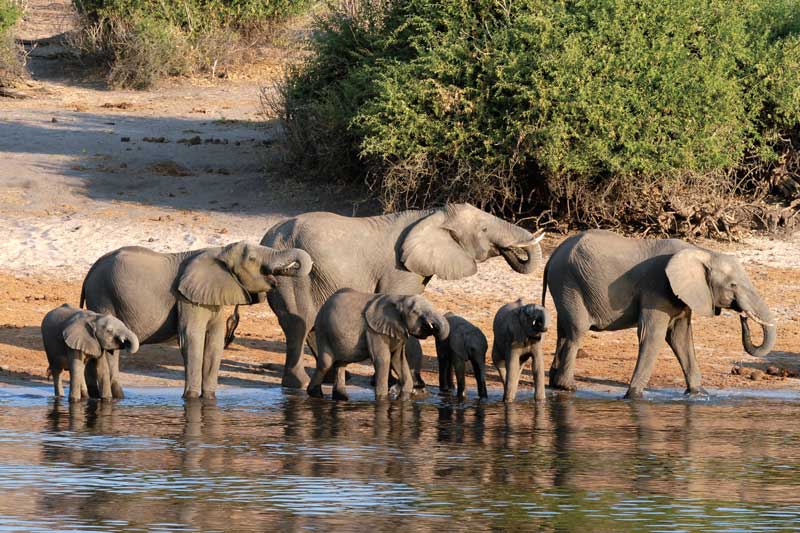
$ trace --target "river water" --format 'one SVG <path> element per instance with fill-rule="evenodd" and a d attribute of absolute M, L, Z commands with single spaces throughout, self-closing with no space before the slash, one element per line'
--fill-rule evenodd
<path fill-rule="evenodd" d="M 164 531 L 345 529 L 358 531 L 409 528 L 422 531 L 504 529 L 564 531 L 784 531 L 800 529 L 800 396 L 717 391 L 709 401 L 685 401 L 679 393 L 655 394 L 649 401 L 629 402 L 598 394 L 562 395 L 535 406 L 528 396 L 508 407 L 497 400 L 459 404 L 433 397 L 420 401 L 375 403 L 370 392 L 352 395 L 355 401 L 340 403 L 288 394 L 279 389 L 222 389 L 216 402 L 182 402 L 179 389 L 127 389 L 127 399 L 114 403 L 91 402 L 75 405 L 54 401 L 48 388 L 0 388 L 0 531 Z"/>

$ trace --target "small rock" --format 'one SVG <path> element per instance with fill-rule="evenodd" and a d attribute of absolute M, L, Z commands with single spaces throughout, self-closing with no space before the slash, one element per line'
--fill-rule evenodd
<path fill-rule="evenodd" d="M 588 353 L 581 348 L 579 348 L 576 357 L 577 359 L 581 359 L 588 358 L 590 357 Z"/>
<path fill-rule="evenodd" d="M 130 142 L 130 137 L 121 137 L 121 142 L 125 143 Z"/>
<path fill-rule="evenodd" d="M 155 242 L 156 239 L 153 237 L 149 237 L 147 240 L 147 242 Z"/>
<path fill-rule="evenodd" d="M 8 367 L 4 366 L 5 365 L 0 365 L 0 372 L 8 372 Z"/>
<path fill-rule="evenodd" d="M 51 117 L 51 122 L 53 123 L 57 123 L 58 121 L 54 116 L 52 119 Z"/>
<path fill-rule="evenodd" d="M 264 363 L 259 366 L 264 369 L 274 371 L 282 371 L 283 369 L 283 365 L 275 363 Z"/>
<path fill-rule="evenodd" d="M 752 370 L 749 376 L 749 380 L 757 381 L 765 379 L 765 376 L 764 372 L 758 369 L 753 369 L 755 370 Z"/>
<path fill-rule="evenodd" d="M 771 365 L 766 368 L 766 372 L 768 375 L 777 376 L 784 376 L 786 371 L 785 370 L 774 365 Z"/>
<path fill-rule="evenodd" d="M 744 368 L 739 366 L 734 366 L 731 370 L 731 374 L 734 375 L 744 375 L 745 373 Z"/>
<path fill-rule="evenodd" d="M 144 142 L 159 143 L 165 143 L 169 142 L 166 138 L 162 136 L 163 137 L 144 137 L 143 140 Z"/>
<path fill-rule="evenodd" d="M 177 141 L 178 143 L 182 144 L 186 144 L 191 146 L 193 145 L 197 145 L 202 143 L 202 139 L 198 136 L 193 136 L 195 137 L 181 139 Z"/>

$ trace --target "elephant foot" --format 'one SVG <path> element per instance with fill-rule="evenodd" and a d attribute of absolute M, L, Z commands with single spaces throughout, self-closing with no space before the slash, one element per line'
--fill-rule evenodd
<path fill-rule="evenodd" d="M 112 388 L 112 397 L 118 399 L 124 399 L 125 397 L 122 387 L 117 383 L 112 383 L 111 390 Z"/>
<path fill-rule="evenodd" d="M 687 387 L 684 394 L 692 398 L 705 398 L 709 397 L 709 393 L 702 387 Z"/>
<path fill-rule="evenodd" d="M 202 394 L 202 398 L 206 400 L 216 400 L 216 391 L 204 391 Z"/>
<path fill-rule="evenodd" d="M 577 387 L 574 379 L 562 379 L 558 376 L 555 380 L 551 379 L 550 387 L 553 389 L 558 390 L 571 392 L 575 392 L 577 389 Z"/>
<path fill-rule="evenodd" d="M 346 393 L 338 391 L 339 390 L 334 389 L 332 393 L 332 399 L 335 401 L 349 401 L 349 397 Z"/>
<path fill-rule="evenodd" d="M 318 386 L 309 387 L 307 388 L 307 392 L 310 397 L 319 398 L 324 398 L 321 385 L 316 385 Z"/>
<path fill-rule="evenodd" d="M 422 378 L 420 373 L 416 371 L 414 373 L 414 389 L 424 389 L 426 386 L 426 384 Z"/>
<path fill-rule="evenodd" d="M 633 400 L 638 400 L 643 399 L 644 395 L 644 390 L 639 388 L 634 388 L 629 388 L 624 397 L 624 399 Z"/>
<path fill-rule="evenodd" d="M 466 397 L 467 396 L 463 393 L 458 393 L 456 397 L 458 402 L 462 402 L 465 401 Z"/>
<path fill-rule="evenodd" d="M 438 395 L 448 397 L 452 395 L 452 389 L 446 388 L 441 388 L 440 386 Z"/>
<path fill-rule="evenodd" d="M 80 396 L 76 396 L 70 395 L 69 398 L 69 403 L 77 403 L 81 402 L 82 398 Z"/>
<path fill-rule="evenodd" d="M 186 390 L 183 394 L 183 398 L 188 400 L 195 399 L 199 399 L 201 395 L 200 392 L 193 390 Z"/>
<path fill-rule="evenodd" d="M 404 391 L 402 392 L 401 392 L 398 398 L 399 400 L 403 401 L 407 401 L 412 399 L 412 392 L 410 391 Z"/>
<path fill-rule="evenodd" d="M 281 385 L 286 388 L 297 389 L 306 389 L 311 379 L 306 375 L 304 370 L 300 370 L 302 373 L 302 375 L 298 375 L 292 372 L 285 372 L 282 378 Z"/>

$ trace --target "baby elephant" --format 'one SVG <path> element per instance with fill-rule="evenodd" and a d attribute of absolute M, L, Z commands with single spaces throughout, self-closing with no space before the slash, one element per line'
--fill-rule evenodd
<path fill-rule="evenodd" d="M 535 304 L 526 304 L 521 298 L 500 308 L 495 316 L 493 325 L 494 339 L 492 351 L 492 360 L 500 375 L 504 388 L 504 401 L 511 404 L 515 399 L 522 367 L 529 358 L 533 358 L 535 401 L 545 400 L 544 370 L 541 343 L 542 334 L 547 331 L 550 322 L 549 315 L 543 307 Z"/>
<path fill-rule="evenodd" d="M 408 398 L 412 392 L 414 383 L 405 353 L 406 340 L 411 336 L 422 339 L 432 335 L 439 339 L 447 338 L 449 331 L 448 321 L 422 297 L 418 295 L 405 296 L 384 294 L 364 293 L 347 288 L 335 292 L 322 306 L 316 318 L 314 326 L 317 344 L 317 368 L 307 389 L 310 396 L 322 397 L 321 385 L 325 376 L 332 367 L 336 369 L 333 400 L 348 400 L 345 385 L 345 368 L 347 364 L 372 358 L 375 369 L 375 399 L 388 398 L 388 381 L 391 366 L 400 378 L 401 398 Z"/>
<path fill-rule="evenodd" d="M 43 341 L 54 383 L 54 392 L 56 397 L 62 397 L 61 372 L 68 369 L 70 373 L 70 402 L 76 402 L 89 395 L 84 373 L 96 365 L 108 364 L 104 357 L 108 351 L 124 349 L 134 354 L 139 348 L 139 339 L 121 321 L 114 317 L 80 309 L 65 304 L 48 312 L 44 318 L 41 327 Z M 104 399 L 112 399 L 110 380 L 101 379 L 99 395 Z M 95 370 L 90 373 L 90 383 L 95 389 L 94 376 L 106 374 Z"/>
<path fill-rule="evenodd" d="M 457 397 L 462 401 L 465 396 L 465 361 L 470 360 L 475 377 L 480 398 L 487 398 L 487 391 L 485 381 L 485 359 L 488 346 L 486 338 L 480 329 L 462 317 L 449 312 L 444 315 L 448 322 L 450 331 L 449 336 L 443 340 L 436 340 L 437 357 L 439 368 L 439 375 L 440 393 L 450 394 L 453 387 L 453 374 L 455 373 L 457 385 Z"/>

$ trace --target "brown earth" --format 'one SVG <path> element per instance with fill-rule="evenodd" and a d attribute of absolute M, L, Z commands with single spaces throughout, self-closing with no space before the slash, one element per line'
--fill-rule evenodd
<path fill-rule="evenodd" d="M 83 273 L 99 255 L 120 246 L 137 244 L 163 251 L 176 251 L 244 239 L 259 240 L 267 228 L 282 217 L 310 210 L 330 210 L 346 214 L 375 212 L 351 191 L 311 183 L 286 171 L 280 162 L 280 125 L 262 110 L 259 98 L 263 86 L 268 92 L 280 69 L 280 58 L 249 68 L 246 74 L 235 80 L 180 80 L 147 92 L 109 90 L 94 73 L 66 66 L 57 50 L 30 55 L 31 83 L 21 89 L 29 97 L 22 100 L 0 98 L 0 308 L 0 384 L 46 383 L 46 365 L 39 334 L 40 320 L 48 310 L 67 301 L 77 305 Z M 733 313 L 695 320 L 695 343 L 706 387 L 723 388 L 800 389 L 800 379 L 755 374 L 731 375 L 733 366 L 765 370 L 769 365 L 800 371 L 800 234 L 779 240 L 756 236 L 738 244 L 703 243 L 738 255 L 776 315 L 780 334 L 773 354 L 754 360 L 742 351 L 738 319 Z M 520 296 L 539 301 L 542 275 L 522 276 L 512 273 L 500 258 L 480 266 L 478 275 L 452 283 L 434 279 L 425 295 L 442 311 L 451 310 L 472 320 L 491 336 L 491 319 L 499 306 Z M 222 385 L 259 386 L 279 383 L 285 343 L 275 317 L 266 305 L 243 308 L 238 340 L 225 354 L 221 375 Z M 589 333 L 576 368 L 580 388 L 617 391 L 631 379 L 637 348 L 635 329 L 616 333 Z M 183 370 L 175 345 L 143 346 L 139 353 L 123 359 L 124 386 L 182 386 Z M 41 41 L 70 29 L 69 1 L 33 2 L 20 36 Z M 683 378 L 675 358 L 664 348 L 649 385 L 683 388 Z M 425 341 L 425 381 L 435 384 L 435 352 L 432 342 Z M 552 330 L 545 339 L 546 354 L 553 354 L 556 333 Z M 545 244 L 551 250 L 564 236 L 548 235 Z M 351 364 L 353 373 L 369 375 L 371 368 Z M 489 368 L 490 386 L 499 387 L 497 373 Z M 62 15 L 41 18 L 54 9 Z"/>

